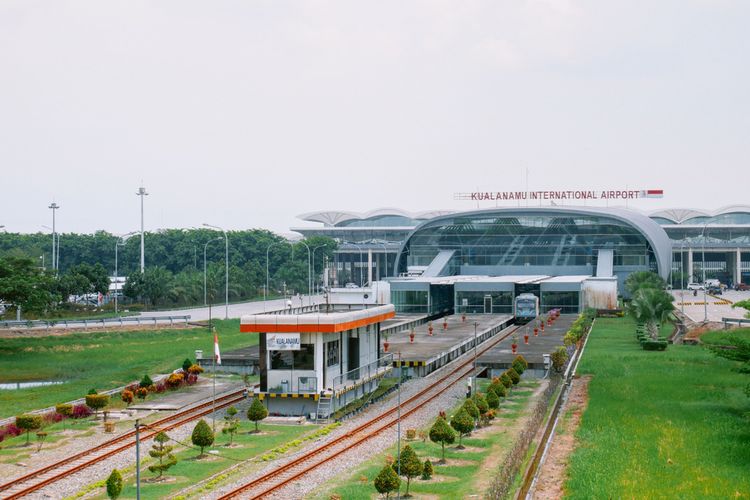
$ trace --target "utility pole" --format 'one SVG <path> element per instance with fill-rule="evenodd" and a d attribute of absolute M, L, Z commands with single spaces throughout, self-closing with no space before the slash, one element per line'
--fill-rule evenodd
<path fill-rule="evenodd" d="M 58 267 L 56 245 L 56 210 L 61 207 L 54 202 L 47 208 L 52 210 L 53 219 L 52 234 L 52 269 L 57 271 Z"/>
<path fill-rule="evenodd" d="M 136 451 L 136 499 L 140 500 L 140 450 L 139 427 L 140 429 L 139 419 L 135 419 L 135 424 Z"/>
<path fill-rule="evenodd" d="M 144 197 L 150 193 L 147 193 L 145 187 L 140 186 L 136 195 L 141 197 L 140 203 L 141 207 L 141 242 L 140 265 L 140 269 L 141 273 L 144 273 L 145 267 L 145 256 L 144 249 L 145 251 L 144 238 Z"/>

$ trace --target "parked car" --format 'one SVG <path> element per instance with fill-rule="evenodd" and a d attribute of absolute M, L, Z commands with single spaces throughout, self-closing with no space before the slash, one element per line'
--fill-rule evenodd
<path fill-rule="evenodd" d="M 715 295 L 722 295 L 722 288 L 719 286 L 708 286 L 707 291 L 708 294 Z"/>
<path fill-rule="evenodd" d="M 734 290 L 739 291 L 746 291 L 750 290 L 750 285 L 749 285 L 742 283 L 738 283 L 734 286 Z"/>
<path fill-rule="evenodd" d="M 690 290 L 703 290 L 704 288 L 702 284 L 698 283 L 688 283 L 687 285 L 687 289 Z"/>

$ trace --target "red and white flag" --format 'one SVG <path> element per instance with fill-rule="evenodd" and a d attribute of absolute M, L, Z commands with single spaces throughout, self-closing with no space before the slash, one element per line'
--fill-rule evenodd
<path fill-rule="evenodd" d="M 214 333 L 214 356 L 216 364 L 221 364 L 221 358 L 219 346 L 217 333 L 215 331 Z"/>
<path fill-rule="evenodd" d="M 649 190 L 642 190 L 640 194 L 642 198 L 663 198 L 664 193 L 663 190 L 651 189 Z"/>

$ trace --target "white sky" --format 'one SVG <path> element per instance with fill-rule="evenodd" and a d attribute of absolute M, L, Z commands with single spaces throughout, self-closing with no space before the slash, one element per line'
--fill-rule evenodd
<path fill-rule="evenodd" d="M 750 150 L 750 1 L 685 1 L 376 1 L 122 1 L 2 0 L 0 7 L 0 222 L 8 231 L 35 232 L 51 224 L 50 201 L 59 203 L 58 230 L 127 232 L 139 227 L 138 187 L 142 179 L 150 195 L 146 200 L 146 229 L 199 226 L 204 221 L 234 229 L 261 227 L 282 231 L 299 224 L 298 213 L 327 209 L 363 211 L 386 206 L 415 210 L 476 208 L 470 201 L 453 201 L 453 192 L 523 189 L 528 168 L 530 189 L 664 188 L 665 199 L 640 201 L 630 205 L 649 210 L 664 207 L 714 208 L 748 201 L 748 161 Z"/>

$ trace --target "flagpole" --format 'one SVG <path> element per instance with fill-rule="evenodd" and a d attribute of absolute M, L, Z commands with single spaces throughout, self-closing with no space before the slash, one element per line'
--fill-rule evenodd
<path fill-rule="evenodd" d="M 216 349 L 215 336 L 213 337 L 214 342 L 212 360 L 213 384 L 212 407 L 212 432 L 215 434 L 216 429 L 215 428 L 216 419 L 215 418 L 215 413 L 216 377 L 215 373 L 216 355 Z M 209 300 L 209 330 L 212 335 L 213 333 L 211 310 L 211 304 Z"/>

